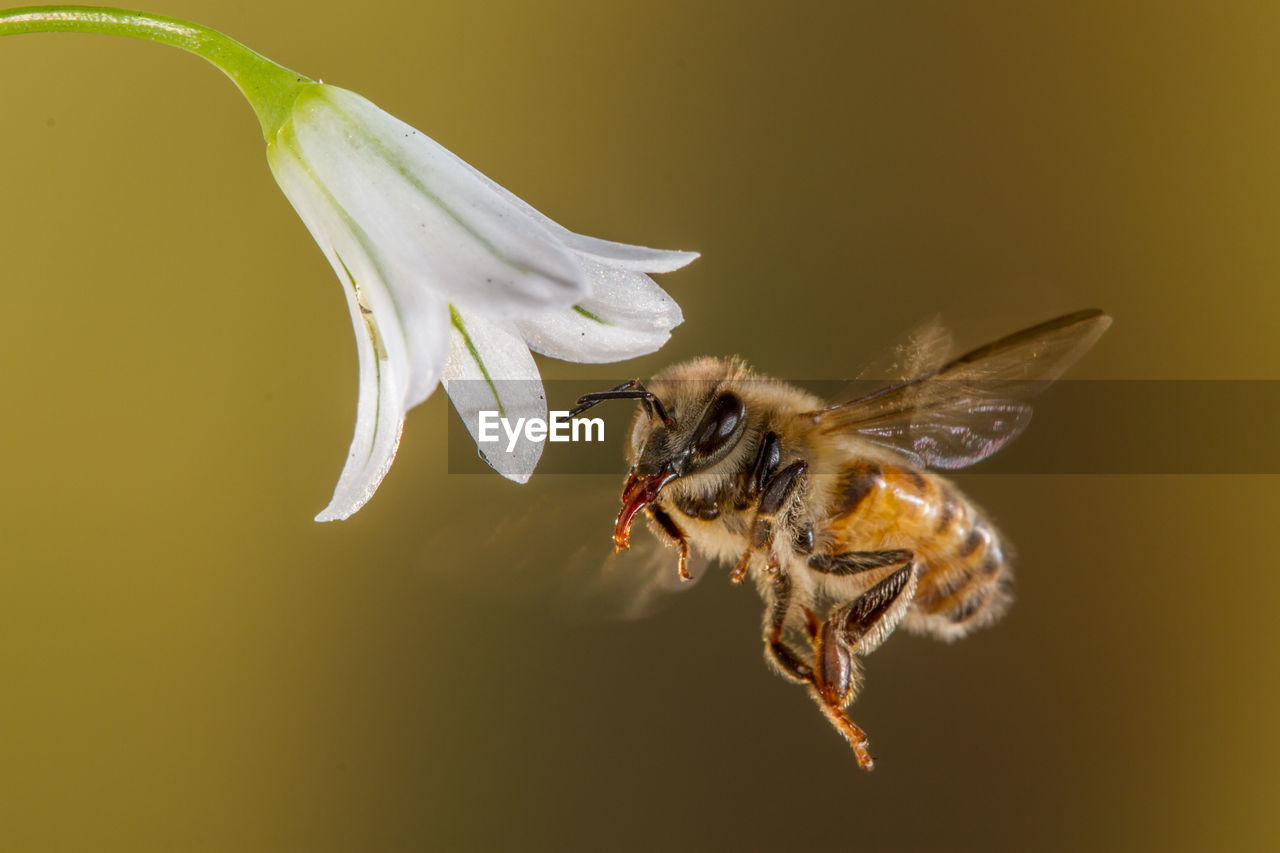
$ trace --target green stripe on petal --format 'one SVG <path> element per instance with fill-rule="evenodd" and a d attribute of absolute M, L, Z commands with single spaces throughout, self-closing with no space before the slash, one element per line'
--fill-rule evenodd
<path fill-rule="evenodd" d="M 465 324 L 455 306 L 449 305 L 452 326 L 461 334 L 471 358 L 478 367 L 485 381 L 490 388 L 497 402 L 499 414 L 505 417 L 505 410 L 502 404 L 501 398 L 485 363 L 469 334 Z"/>
<path fill-rule="evenodd" d="M 604 325 L 612 325 L 600 317 L 580 305 L 576 305 L 571 309 L 584 317 L 597 323 Z"/>
<path fill-rule="evenodd" d="M 547 406 L 539 372 L 524 340 L 506 327 L 465 308 L 454 305 L 450 307 L 452 321 L 449 352 L 442 379 L 446 391 L 486 462 L 504 477 L 522 483 L 528 480 L 541 456 L 543 443 L 525 439 L 522 429 L 513 444 L 504 429 L 496 423 L 494 416 L 504 418 L 513 429 L 523 420 L 547 418 Z M 481 429 L 481 416 L 484 412 L 490 426 L 487 431 Z"/>

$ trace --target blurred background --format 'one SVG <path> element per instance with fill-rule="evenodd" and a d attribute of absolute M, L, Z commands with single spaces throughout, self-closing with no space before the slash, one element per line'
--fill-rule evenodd
<path fill-rule="evenodd" d="M 878 768 L 866 775 L 802 692 L 770 674 L 761 659 L 758 599 L 717 571 L 649 619 L 611 622 L 567 593 L 616 512 L 624 410 L 610 415 L 617 476 L 538 476 L 527 486 L 447 470 L 448 399 L 439 392 L 409 417 L 397 463 L 372 502 L 349 522 L 316 525 L 345 457 L 355 413 L 356 361 L 348 315 L 333 273 L 269 175 L 254 115 L 218 71 L 179 51 L 121 39 L 50 34 L 0 40 L 0 245 L 5 267 L 0 349 L 0 848 L 11 850 L 789 849 L 1275 849 L 1280 647 L 1273 529 L 1280 484 L 1275 476 L 965 475 L 958 480 L 1017 546 L 1018 602 L 1004 623 L 951 647 L 901 634 L 866 661 L 867 685 L 851 714 L 870 734 Z M 1116 325 L 1072 375 L 1088 379 L 1279 380 L 1280 8 L 1268 4 L 1022 3 L 403 2 L 253 4 L 172 0 L 149 9 L 214 26 L 296 70 L 356 90 L 432 136 L 567 227 L 595 236 L 704 253 L 694 266 L 661 279 L 687 316 L 663 352 L 620 366 L 541 363 L 548 378 L 618 381 L 693 355 L 740 353 L 774 376 L 846 378 L 898 332 L 939 311 L 965 347 L 1082 306 L 1107 308 Z M 1251 438 L 1276 426 L 1265 409 L 1233 427 Z M 1056 410 L 1085 428 L 1103 413 Z"/>

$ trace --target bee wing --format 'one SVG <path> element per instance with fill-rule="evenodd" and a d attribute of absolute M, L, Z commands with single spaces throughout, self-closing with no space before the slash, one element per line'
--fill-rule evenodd
<path fill-rule="evenodd" d="M 894 345 L 885 350 L 862 369 L 855 378 L 855 383 L 865 383 L 876 380 L 896 382 L 931 373 L 939 368 L 945 363 L 952 346 L 951 332 L 943 325 L 939 316 L 934 315 L 905 335 Z"/>
<path fill-rule="evenodd" d="M 881 350 L 872 360 L 859 371 L 854 380 L 833 396 L 840 400 L 860 400 L 870 392 L 881 390 L 886 382 L 894 384 L 935 373 L 947 362 L 952 346 L 952 333 L 943 325 L 938 315 L 934 315 L 906 334 L 897 336 L 894 344 Z"/>
<path fill-rule="evenodd" d="M 663 543 L 641 524 L 634 525 L 631 549 L 614 555 L 611 536 L 618 507 L 621 482 L 617 476 L 538 477 L 517 492 L 485 478 L 477 483 L 466 477 L 456 490 L 459 494 L 434 518 L 423 548 L 422 571 L 442 583 L 479 597 L 510 602 L 519 607 L 538 606 L 572 621 L 587 619 L 635 619 L 657 611 L 673 593 L 694 585 L 677 580 L 677 552 Z M 691 556 L 695 580 L 706 572 Z"/>
<path fill-rule="evenodd" d="M 987 344 L 916 378 L 888 386 L 852 400 L 804 414 L 817 428 L 830 433 L 849 432 L 901 454 L 917 466 L 953 469 L 971 465 L 995 453 L 1024 430 L 1032 415 L 1028 401 L 1063 373 L 1091 347 L 1112 322 L 1110 317 L 1094 309 L 1060 317 Z"/>

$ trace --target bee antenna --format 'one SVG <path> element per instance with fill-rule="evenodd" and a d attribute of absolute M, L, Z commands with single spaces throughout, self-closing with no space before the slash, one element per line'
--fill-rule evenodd
<path fill-rule="evenodd" d="M 669 414 L 660 399 L 642 386 L 639 379 L 633 379 L 610 390 L 586 394 L 577 399 L 578 405 L 567 414 L 570 420 L 601 402 L 618 399 L 640 399 L 649 417 L 659 419 L 668 430 L 674 429 L 675 425 L 674 419 Z"/>

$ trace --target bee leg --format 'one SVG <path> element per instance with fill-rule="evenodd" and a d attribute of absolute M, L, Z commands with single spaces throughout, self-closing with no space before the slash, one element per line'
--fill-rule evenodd
<path fill-rule="evenodd" d="M 805 483 L 808 464 L 801 459 L 777 472 L 766 484 L 760 498 L 752 528 L 750 542 L 752 547 L 756 549 L 770 547 L 773 541 L 775 517 L 781 513 Z M 776 570 L 776 563 L 770 553 L 770 563 Z"/>
<path fill-rule="evenodd" d="M 764 435 L 744 489 L 743 502 L 737 507 L 744 510 L 764 489 L 766 484 L 777 471 L 780 465 L 781 449 L 779 436 L 772 431 Z"/>
<path fill-rule="evenodd" d="M 682 581 L 690 581 L 694 578 L 688 570 L 689 548 L 687 538 L 683 532 L 666 512 L 651 503 L 647 508 L 650 515 L 679 551 L 678 570 L 679 576 Z"/>
<path fill-rule="evenodd" d="M 836 611 L 829 621 L 837 623 L 843 640 L 856 655 L 866 655 L 875 649 L 894 630 L 905 615 L 916 588 L 915 564 L 909 561 L 847 605 Z"/>
<path fill-rule="evenodd" d="M 844 737 L 854 751 L 860 767 L 866 770 L 872 769 L 874 760 L 869 751 L 869 743 L 866 733 L 846 715 L 843 709 L 852 702 L 859 686 L 859 671 L 856 662 L 835 621 L 830 620 L 823 624 L 818 640 L 816 658 L 817 665 L 809 692 L 834 728 Z"/>
<path fill-rule="evenodd" d="M 817 643 L 816 664 L 811 694 L 827 718 L 853 749 L 862 768 L 871 769 L 874 762 L 869 750 L 866 734 L 843 712 L 856 695 L 859 685 L 859 674 L 856 657 L 870 652 L 894 629 L 905 613 L 915 589 L 914 565 L 910 561 L 848 604 L 835 611 L 822 626 Z"/>
<path fill-rule="evenodd" d="M 804 607 L 804 613 L 806 620 L 805 631 L 812 645 L 816 648 L 821 631 L 822 623 L 809 607 Z"/>
<path fill-rule="evenodd" d="M 853 551 L 836 554 L 819 553 L 810 557 L 807 564 L 809 568 L 826 575 L 841 577 L 854 575 L 898 565 L 911 563 L 914 557 L 913 551 L 904 549 L 874 551 Z"/>
<path fill-rule="evenodd" d="M 801 459 L 778 471 L 764 485 L 749 534 L 748 547 L 730 575 L 731 582 L 740 583 L 745 575 L 753 552 L 763 552 L 766 556 L 766 570 L 772 573 L 778 572 L 779 564 L 772 550 L 776 517 L 784 510 L 806 481 L 807 463 Z"/>
<path fill-rule="evenodd" d="M 781 448 L 779 436 L 774 432 L 767 432 L 762 440 L 758 452 L 734 505 L 740 510 L 747 509 L 759 496 L 767 483 L 777 471 L 780 464 Z M 730 581 L 735 584 L 743 583 L 748 571 L 753 550 L 749 547 L 742 555 L 729 576 Z"/>
<path fill-rule="evenodd" d="M 791 608 L 792 582 L 787 574 L 776 575 L 768 589 L 769 604 L 766 614 L 764 637 L 766 657 L 785 678 L 796 682 L 812 684 L 814 677 L 813 668 L 802 660 L 783 640 L 783 631 Z"/>

